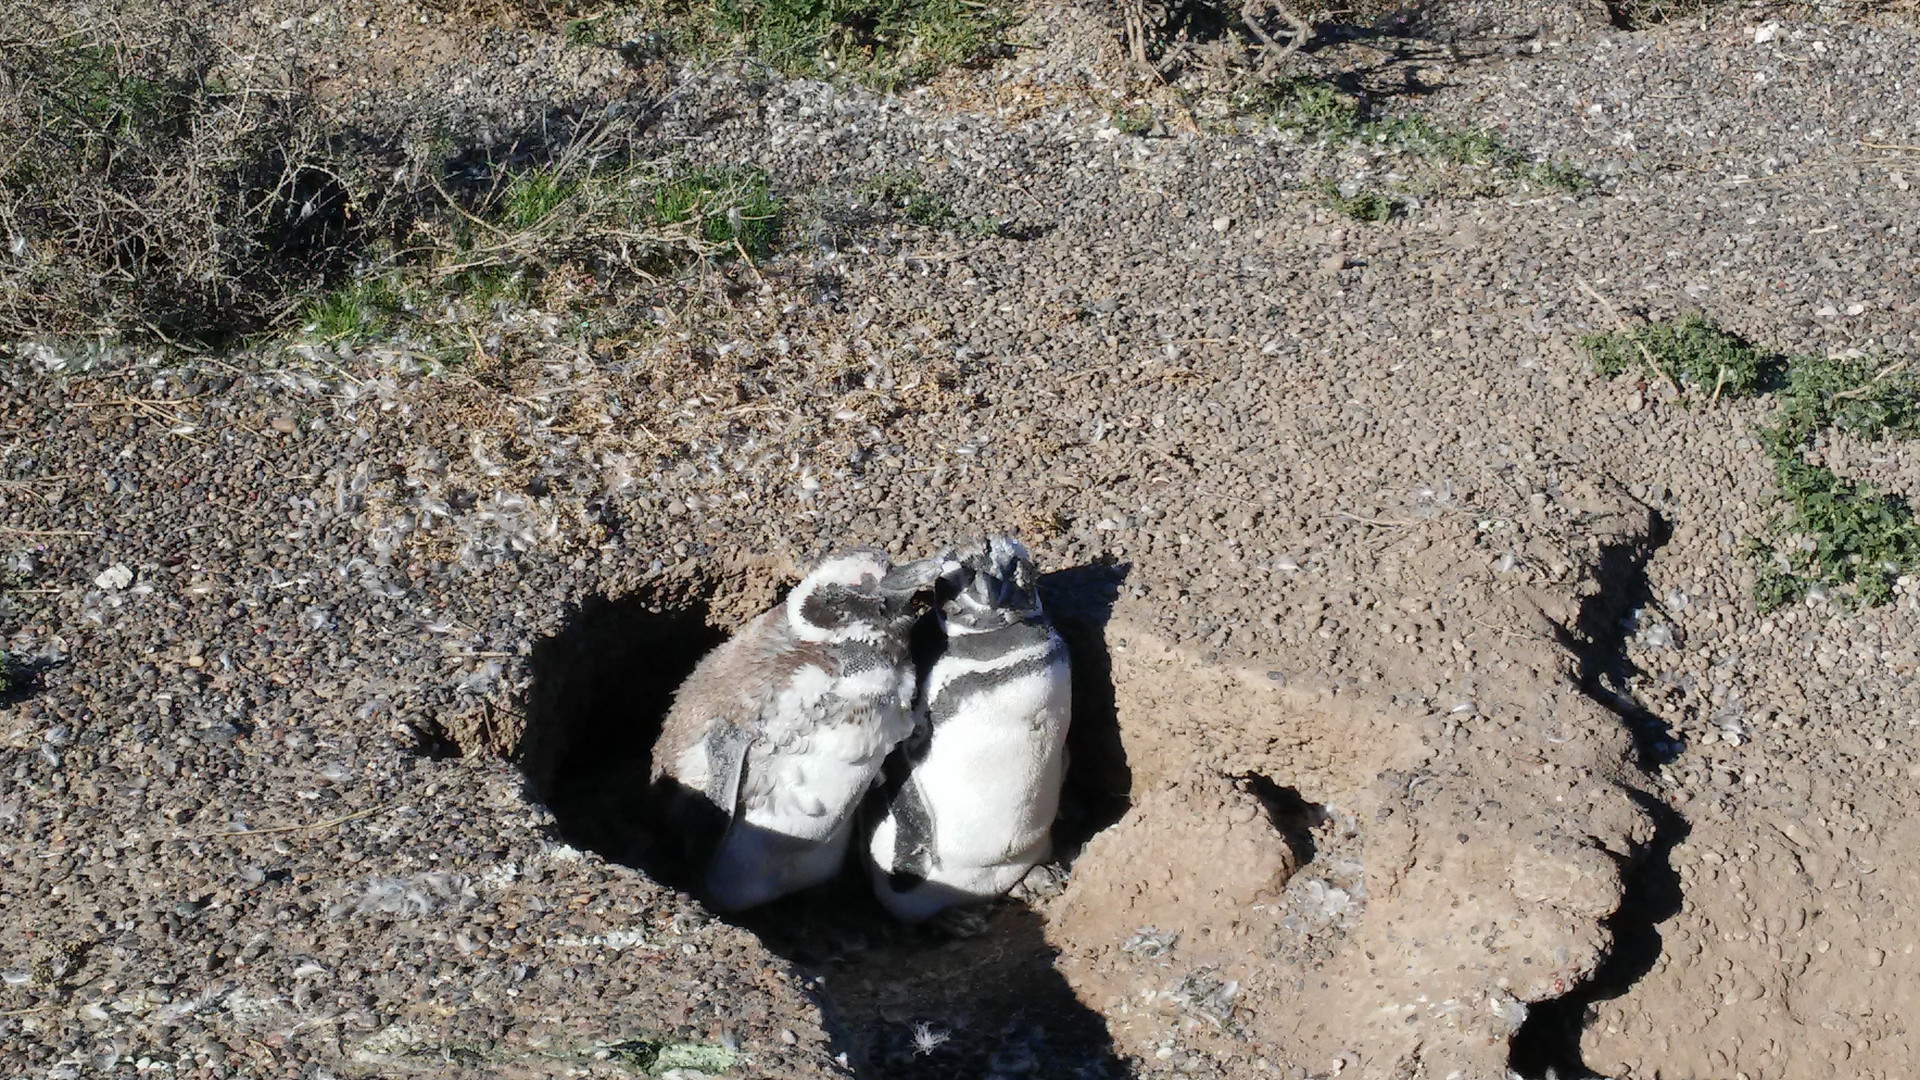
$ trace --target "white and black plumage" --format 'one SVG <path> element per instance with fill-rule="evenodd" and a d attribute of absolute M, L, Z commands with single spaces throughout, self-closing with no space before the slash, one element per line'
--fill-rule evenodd
<path fill-rule="evenodd" d="M 1019 541 L 1000 536 L 955 552 L 945 558 L 943 600 L 937 614 L 946 639 L 922 677 L 915 733 L 888 763 L 887 802 L 868 843 L 875 894 L 894 915 L 909 921 L 922 921 L 953 905 L 989 899 L 1006 892 L 1050 853 L 1050 829 L 1058 808 L 1065 765 L 1065 739 L 1070 717 L 1070 683 L 1068 651 L 1041 607 L 1034 564 Z"/>
<path fill-rule="evenodd" d="M 854 811 L 875 781 L 889 752 L 911 732 L 915 674 L 908 646 L 909 631 L 931 602 L 938 565 L 927 561 L 893 569 L 882 554 L 863 551 L 829 558 L 801 580 L 783 604 L 763 614 L 704 658 L 677 690 L 654 752 L 654 780 L 667 826 L 680 832 L 710 898 L 720 909 L 740 910 L 827 880 L 840 870 L 854 826 Z"/>

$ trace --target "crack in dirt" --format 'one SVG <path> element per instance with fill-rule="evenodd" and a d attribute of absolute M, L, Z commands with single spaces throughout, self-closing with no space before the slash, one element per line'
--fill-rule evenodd
<path fill-rule="evenodd" d="M 1577 1080 L 1600 1076 L 1584 1063 L 1580 1042 L 1597 1002 L 1620 997 L 1655 967 L 1664 946 L 1658 926 L 1681 911 L 1681 881 L 1671 862 L 1671 852 L 1690 834 L 1690 825 L 1676 809 L 1647 792 L 1627 787 L 1628 796 L 1655 822 L 1651 841 L 1622 860 L 1623 898 L 1617 910 L 1603 921 L 1612 939 L 1606 957 L 1592 975 L 1568 994 L 1535 1004 L 1511 1042 L 1509 1068 L 1520 1077 Z M 1665 721 L 1625 690 L 1636 671 L 1627 653 L 1632 613 L 1655 601 L 1646 568 L 1651 559 L 1672 538 L 1673 528 L 1659 513 L 1650 511 L 1646 530 L 1603 547 L 1594 574 L 1599 590 L 1584 599 L 1570 627 L 1559 627 L 1560 641 L 1577 657 L 1581 691 L 1619 718 L 1633 736 L 1640 768 L 1650 770 L 1678 755 L 1678 740 Z"/>

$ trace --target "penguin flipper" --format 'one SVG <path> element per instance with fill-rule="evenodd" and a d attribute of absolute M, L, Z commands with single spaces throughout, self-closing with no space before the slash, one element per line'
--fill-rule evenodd
<path fill-rule="evenodd" d="M 675 815 L 680 828 L 683 848 L 689 865 L 698 866 L 707 862 L 719 849 L 739 812 L 739 802 L 748 751 L 753 741 L 752 736 L 738 727 L 715 721 L 702 741 L 709 765 L 704 782 L 698 790 L 682 789 L 677 796 L 679 806 Z"/>

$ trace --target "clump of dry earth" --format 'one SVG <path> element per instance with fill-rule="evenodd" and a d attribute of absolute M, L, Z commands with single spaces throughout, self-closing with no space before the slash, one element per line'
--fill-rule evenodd
<path fill-rule="evenodd" d="M 0 1052 L 9 1075 L 610 1075 L 1481 1076 L 1903 1076 L 1913 1068 L 1917 584 L 1867 612 L 1819 595 L 1762 619 L 1738 542 L 1766 528 L 1771 472 L 1755 436 L 1766 404 L 1678 398 L 1658 384 L 1598 381 L 1571 343 L 1582 333 L 1689 308 L 1781 349 L 1915 355 L 1920 49 L 1897 16 L 1814 22 L 1732 8 L 1629 34 L 1572 5 L 1540 16 L 1462 7 L 1427 31 L 1454 41 L 1411 60 L 1363 39 L 1311 62 L 1405 70 L 1423 112 L 1589 170 L 1599 194 L 1461 181 L 1424 188 L 1402 218 L 1370 226 L 1331 211 L 1320 181 L 1403 182 L 1391 152 L 1258 134 L 1196 134 L 1165 95 L 1161 135 L 1123 135 L 1112 121 L 1140 87 L 1117 69 L 1112 25 L 1073 8 L 1036 11 L 1028 51 L 900 96 L 718 71 L 675 70 L 651 138 L 715 161 L 760 166 L 799 208 L 904 168 L 989 230 L 799 225 L 765 266 L 709 266 L 647 316 L 653 333 L 607 349 L 554 312 L 504 303 L 469 364 L 447 366 L 390 342 L 270 345 L 216 358 L 36 343 L 14 345 L 0 400 L 9 649 L 23 675 L 2 710 Z M 980 530 L 1020 530 L 1035 548 L 1078 666 L 1072 869 L 960 942 L 888 925 L 851 890 L 728 923 L 620 860 L 635 840 L 621 776 L 644 774 L 645 719 L 697 645 L 744 621 L 822 549 L 863 542 L 910 554 Z M 657 92 L 663 75 L 569 48 L 554 32 L 387 4 L 212 12 L 234 54 L 302 52 L 346 115 L 456 100 L 472 122 L 510 129 L 553 105 Z M 1911 445 L 1828 446 L 1826 461 L 1911 494 L 1920 473 Z"/>

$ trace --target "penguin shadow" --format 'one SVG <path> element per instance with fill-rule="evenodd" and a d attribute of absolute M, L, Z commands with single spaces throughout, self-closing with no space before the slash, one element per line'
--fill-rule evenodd
<path fill-rule="evenodd" d="M 1120 820 L 1131 804 L 1132 775 L 1120 734 L 1110 652 L 1104 635 L 1117 598 L 1131 567 L 1130 563 L 1102 560 L 1041 576 L 1042 601 L 1055 628 L 1067 646 L 1071 663 L 1072 717 L 1067 736 L 1068 765 L 1064 781 L 1060 811 L 1053 828 L 1054 862 L 1069 867 L 1090 838 Z"/>
<path fill-rule="evenodd" d="M 981 910 L 985 928 L 969 933 L 899 923 L 877 902 L 861 860 L 852 858 L 837 880 L 759 907 L 718 916 L 747 930 L 809 977 L 839 1051 L 861 1077 L 907 1080 L 1015 1075 L 1094 1078 L 1130 1076 L 1099 1013 L 1081 1002 L 1055 965 L 1043 911 L 1020 900 L 1004 899 Z M 695 792 L 649 790 L 650 756 L 675 690 L 705 654 L 726 638 L 699 598 L 642 596 L 588 601 L 560 632 L 534 647 L 524 733 L 516 753 L 529 797 L 549 807 L 561 838 L 697 896 L 698 874 L 686 855 L 715 845 L 728 822 L 718 807 L 695 823 L 696 836 L 654 828 L 655 811 L 667 798 L 702 799 Z M 1043 599 L 1072 656 L 1074 712 L 1068 738 L 1070 759 L 1055 831 L 1055 864 L 1068 865 L 1087 839 L 1125 813 L 1130 772 L 1119 740 L 1104 629 L 1128 565 L 1099 562 L 1043 576 Z"/>

